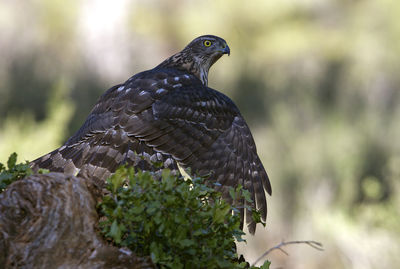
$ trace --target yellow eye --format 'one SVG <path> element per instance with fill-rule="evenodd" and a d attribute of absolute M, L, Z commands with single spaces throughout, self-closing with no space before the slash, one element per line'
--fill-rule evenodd
<path fill-rule="evenodd" d="M 203 45 L 207 47 L 211 46 L 212 42 L 209 40 L 205 40 L 203 44 L 205 44 Z"/>

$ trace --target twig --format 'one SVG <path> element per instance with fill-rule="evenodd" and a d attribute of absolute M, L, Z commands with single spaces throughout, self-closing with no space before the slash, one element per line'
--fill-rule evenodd
<path fill-rule="evenodd" d="M 318 242 L 309 240 L 305 240 L 307 241 L 291 241 L 285 242 L 283 241 L 279 244 L 269 249 L 254 262 L 251 266 L 255 266 L 256 262 L 257 263 L 263 258 L 268 255 L 272 251 L 277 249 L 283 252 L 284 254 L 289 255 L 287 252 L 282 249 L 282 247 L 283 247 L 290 244 L 306 244 L 315 249 L 322 251 L 324 250 L 322 244 Z"/>

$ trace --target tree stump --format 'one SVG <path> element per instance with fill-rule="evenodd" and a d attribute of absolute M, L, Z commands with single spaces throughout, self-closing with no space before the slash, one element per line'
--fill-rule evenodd
<path fill-rule="evenodd" d="M 138 257 L 129 250 L 118 248 L 107 243 L 95 229 L 99 219 L 96 210 L 96 202 L 101 196 L 98 185 L 90 180 L 58 173 L 33 175 L 13 183 L 0 196 L 0 268 L 156 268 L 149 258 Z"/>

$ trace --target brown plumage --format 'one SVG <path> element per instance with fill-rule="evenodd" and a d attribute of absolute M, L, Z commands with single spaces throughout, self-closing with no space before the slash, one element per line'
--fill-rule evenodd
<path fill-rule="evenodd" d="M 225 95 L 208 87 L 208 70 L 224 54 L 229 54 L 230 50 L 224 39 L 210 35 L 197 37 L 180 52 L 172 56 L 153 69 L 136 74 L 124 83 L 112 87 L 102 95 L 83 125 L 62 147 L 32 162 L 34 168 L 46 168 L 52 171 L 60 171 L 104 180 L 113 173 L 119 165 L 126 164 L 145 170 L 156 172 L 161 168 L 152 167 L 151 162 L 162 162 L 162 168 L 169 168 L 177 174 L 178 170 L 177 163 L 184 168 L 190 168 L 192 172 L 202 175 L 211 173 L 210 181 L 220 183 L 215 185 L 222 193 L 224 198 L 232 202 L 228 193 L 229 187 L 235 187 L 240 184 L 251 193 L 254 203 L 250 206 L 261 211 L 262 219 L 266 220 L 267 208 L 265 191 L 271 194 L 270 182 L 256 151 L 256 147 L 249 128 L 234 103 Z M 251 211 L 246 210 L 246 221 L 250 232 L 254 234 L 255 224 L 251 217 Z M 242 205 L 248 202 L 238 201 Z M 242 209 L 242 221 L 245 214 Z"/>

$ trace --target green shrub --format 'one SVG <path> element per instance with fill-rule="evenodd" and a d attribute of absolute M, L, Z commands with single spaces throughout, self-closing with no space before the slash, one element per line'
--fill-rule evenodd
<path fill-rule="evenodd" d="M 106 187 L 109 192 L 98 206 L 103 220 L 99 224 L 105 237 L 111 240 L 115 245 L 129 248 L 138 255 L 151 257 L 153 261 L 161 268 L 250 268 L 249 264 L 242 259 L 238 259 L 234 240 L 243 241 L 239 214 L 232 215 L 231 211 L 238 212 L 238 209 L 229 205 L 221 198 L 221 194 L 206 185 L 204 178 L 196 178 L 188 180 L 170 174 L 168 170 L 163 171 L 162 180 L 154 179 L 150 173 L 141 171 L 135 173 L 133 167 L 121 167 L 107 181 Z M 0 193 L 4 191 L 8 185 L 34 173 L 27 162 L 17 164 L 17 153 L 12 153 L 7 162 L 7 168 L 0 162 Z M 248 192 L 240 188 L 229 190 L 233 199 L 250 199 Z M 261 224 L 259 212 L 253 212 L 253 218 Z M 250 267 L 268 269 L 270 264 L 267 260 L 262 267 Z M 49 172 L 40 168 L 39 173 Z"/>
<path fill-rule="evenodd" d="M 7 169 L 4 164 L 0 162 L 0 193 L 1 193 L 5 190 L 7 186 L 16 181 L 33 174 L 33 171 L 30 166 L 28 160 L 24 163 L 18 163 L 17 165 L 17 155 L 14 151 L 9 157 L 7 163 Z M 42 174 L 47 173 L 50 171 L 46 169 L 38 169 L 37 173 Z"/>
<path fill-rule="evenodd" d="M 2 193 L 8 185 L 15 181 L 19 180 L 23 178 L 32 174 L 33 172 L 29 165 L 29 162 L 22 163 L 16 164 L 17 159 L 17 155 L 15 152 L 10 155 L 8 160 L 7 163 L 7 169 L 1 162 L 0 165 L 0 193 Z"/>
<path fill-rule="evenodd" d="M 112 241 L 115 245 L 129 248 L 138 255 L 149 256 L 161 268 L 250 268 L 247 262 L 239 262 L 236 251 L 235 240 L 243 242 L 239 214 L 231 214 L 232 210 L 238 213 L 238 209 L 231 206 L 221 199 L 221 194 L 204 184 L 204 179 L 200 178 L 185 181 L 183 178 L 171 175 L 168 170 L 164 171 L 161 180 L 154 179 L 149 172 L 141 172 L 135 173 L 133 167 L 121 167 L 107 181 L 107 188 L 110 194 L 105 196 L 103 200 L 99 205 L 99 210 L 104 220 L 99 224 L 103 234 Z M 235 190 L 231 190 L 231 196 L 235 199 L 241 198 L 244 192 L 245 199 L 249 199 L 245 191 L 240 187 Z M 260 268 L 269 268 L 269 262 L 267 262 Z"/>

